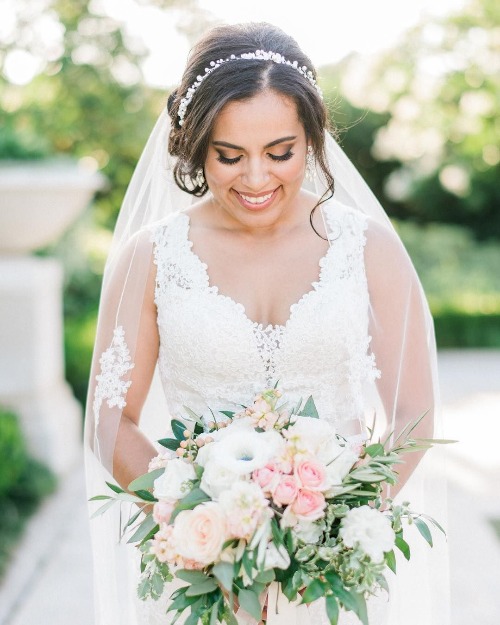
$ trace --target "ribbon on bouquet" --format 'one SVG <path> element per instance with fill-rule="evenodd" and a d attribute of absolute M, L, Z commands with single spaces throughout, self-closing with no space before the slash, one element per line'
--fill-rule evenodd
<path fill-rule="evenodd" d="M 261 594 L 260 599 L 263 608 L 266 603 L 267 598 L 267 614 L 266 625 L 312 625 L 308 606 L 300 603 L 301 599 L 300 596 L 295 600 L 290 602 L 282 592 L 277 582 L 272 582 L 266 591 Z M 246 612 L 240 608 L 236 614 L 238 625 L 258 625 L 258 622 Z"/>

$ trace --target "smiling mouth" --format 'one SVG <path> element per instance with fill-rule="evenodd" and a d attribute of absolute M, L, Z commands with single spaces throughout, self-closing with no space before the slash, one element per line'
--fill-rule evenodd
<path fill-rule="evenodd" d="M 274 190 L 267 193 L 256 196 L 249 195 L 235 191 L 246 203 L 251 204 L 257 206 L 262 205 L 269 201 L 273 196 L 276 193 L 277 189 Z"/>

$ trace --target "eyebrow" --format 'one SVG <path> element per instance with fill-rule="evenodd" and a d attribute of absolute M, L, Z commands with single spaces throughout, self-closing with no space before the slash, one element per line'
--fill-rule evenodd
<path fill-rule="evenodd" d="M 298 136 L 287 136 L 273 141 L 265 145 L 264 148 L 265 149 L 269 148 L 284 142 L 295 140 Z M 244 148 L 227 142 L 221 141 L 213 141 L 212 144 L 214 146 L 226 147 L 226 148 L 244 151 Z"/>

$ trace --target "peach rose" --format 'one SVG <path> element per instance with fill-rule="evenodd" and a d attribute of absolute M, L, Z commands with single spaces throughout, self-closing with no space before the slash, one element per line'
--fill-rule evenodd
<path fill-rule="evenodd" d="M 206 565 L 215 562 L 219 558 L 223 544 L 227 537 L 225 514 L 219 504 L 215 502 L 208 502 L 199 505 L 192 510 L 181 511 L 176 518 L 174 524 L 173 539 L 179 555 L 186 560 L 192 560 Z"/>
<path fill-rule="evenodd" d="M 324 465 L 312 459 L 306 459 L 298 463 L 295 470 L 295 474 L 304 489 L 318 491 L 327 490 L 326 477 L 326 471 Z"/>
<path fill-rule="evenodd" d="M 278 482 L 280 477 L 280 473 L 276 464 L 274 463 L 268 463 L 266 466 L 253 472 L 252 477 L 253 481 L 257 483 L 260 488 L 266 493 L 271 492 Z"/>
<path fill-rule="evenodd" d="M 291 506 L 291 510 L 299 519 L 310 520 L 316 520 L 323 517 L 323 511 L 326 506 L 324 495 L 318 492 L 305 489 L 300 489 L 295 500 Z"/>
<path fill-rule="evenodd" d="M 160 501 L 155 503 L 153 507 L 153 518 L 155 522 L 159 524 L 164 523 L 168 523 L 169 521 L 175 506 L 175 502 L 165 501 Z"/>
<path fill-rule="evenodd" d="M 295 499 L 299 491 L 299 486 L 295 477 L 291 475 L 284 475 L 273 492 L 273 501 L 279 506 L 291 504 Z"/>

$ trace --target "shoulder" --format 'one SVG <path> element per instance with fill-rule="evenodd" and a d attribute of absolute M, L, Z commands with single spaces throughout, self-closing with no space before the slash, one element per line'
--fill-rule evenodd
<path fill-rule="evenodd" d="M 187 229 L 190 220 L 184 211 L 176 211 L 163 218 L 143 228 L 139 233 L 141 237 L 148 240 L 150 244 L 153 244 L 157 247 L 163 247 L 168 243 L 169 239 L 176 239 L 175 233 L 179 233 L 180 229 Z"/>

